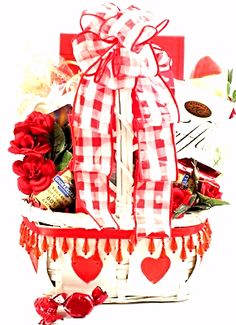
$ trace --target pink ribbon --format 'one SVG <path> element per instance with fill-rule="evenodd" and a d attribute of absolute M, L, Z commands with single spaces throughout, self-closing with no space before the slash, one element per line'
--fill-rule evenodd
<path fill-rule="evenodd" d="M 77 35 L 73 42 L 74 55 L 82 72 L 82 76 L 75 100 L 73 116 L 71 122 L 74 139 L 74 162 L 73 169 L 75 177 L 77 200 L 76 204 L 77 212 L 84 212 L 88 214 L 102 227 L 113 227 L 120 228 L 111 211 L 111 202 L 112 192 L 109 186 L 109 181 L 115 161 L 114 156 L 114 139 L 113 135 L 114 125 L 115 92 L 120 89 L 132 89 L 133 109 L 133 128 L 138 146 L 136 154 L 135 183 L 133 195 L 133 201 L 134 222 L 139 232 L 147 232 L 147 228 L 153 225 L 153 231 L 168 231 L 169 225 L 169 209 L 171 190 L 171 182 L 176 179 L 177 168 L 172 124 L 180 119 L 173 93 L 174 85 L 170 67 L 171 62 L 166 53 L 156 45 L 152 43 L 152 39 L 169 23 L 165 20 L 156 26 L 152 24 L 150 13 L 144 12 L 133 5 L 122 11 L 113 4 L 102 5 L 102 10 L 94 14 L 84 11 L 80 20 L 82 32 Z"/>

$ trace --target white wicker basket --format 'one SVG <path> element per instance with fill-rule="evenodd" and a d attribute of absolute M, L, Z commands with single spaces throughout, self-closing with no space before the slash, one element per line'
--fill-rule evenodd
<path fill-rule="evenodd" d="M 121 303 L 155 301 L 176 301 L 188 299 L 191 289 L 191 284 L 198 270 L 202 256 L 209 246 L 210 238 L 210 229 L 207 219 L 207 213 L 191 213 L 180 219 L 173 219 L 169 236 L 163 231 L 154 234 L 151 230 L 149 235 L 139 235 L 136 239 L 136 230 L 133 223 L 132 209 L 133 171 L 133 152 L 138 149 L 133 146 L 133 131 L 130 126 L 132 122 L 132 112 L 131 90 L 122 89 L 116 92 L 116 108 L 117 128 L 116 173 L 116 215 L 119 221 L 120 230 L 108 228 L 99 229 L 97 224 L 88 215 L 81 213 L 63 213 L 44 210 L 34 207 L 23 201 L 21 212 L 23 218 L 20 241 L 30 256 L 43 288 L 43 294 L 52 295 L 62 292 L 72 293 L 77 292 L 89 293 L 98 285 L 108 293 L 107 303 Z"/>
<path fill-rule="evenodd" d="M 134 230 L 113 230 L 108 229 L 100 230 L 86 228 L 78 226 L 78 218 L 74 215 L 40 210 L 27 204 L 22 204 L 22 211 L 23 220 L 21 228 L 21 237 L 20 242 L 30 256 L 38 276 L 43 293 L 47 295 L 52 295 L 62 292 L 72 293 L 77 291 L 86 293 L 91 292 L 97 285 L 107 292 L 109 297 L 106 303 L 121 303 L 155 301 L 178 301 L 188 299 L 191 292 L 191 285 L 197 273 L 203 255 L 209 246 L 211 233 L 206 213 L 187 214 L 184 218 L 177 220 L 173 228 L 171 237 L 167 237 L 162 234 L 155 234 L 139 239 L 137 245 L 133 244 Z M 69 221 L 67 226 L 64 225 L 70 217 L 74 218 L 75 223 Z M 44 220 L 51 221 L 51 225 L 46 225 Z M 157 271 L 149 273 L 147 267 Z M 147 263 L 146 267 L 142 264 L 145 258 Z"/>
<path fill-rule="evenodd" d="M 42 210 L 22 201 L 21 214 L 23 218 L 20 233 L 20 243 L 29 254 L 40 281 L 43 294 L 51 296 L 63 292 L 69 294 L 75 292 L 90 293 L 97 285 L 109 295 L 105 303 L 123 303 L 157 301 L 178 301 L 187 299 L 191 291 L 191 284 L 194 280 L 203 255 L 209 246 L 211 234 L 206 212 L 185 214 L 183 218 L 169 220 L 169 208 L 163 208 L 165 216 L 160 213 L 153 213 L 150 205 L 147 212 L 142 212 L 140 219 L 146 219 L 145 230 L 143 234 L 138 228 L 133 209 L 134 201 L 133 195 L 135 183 L 134 172 L 135 166 L 134 155 L 138 146 L 134 144 L 134 136 L 138 137 L 132 128 L 133 124 L 133 103 L 132 90 L 138 78 L 144 80 L 143 69 L 141 76 L 131 75 L 131 86 L 127 89 L 120 86 L 112 88 L 112 106 L 115 100 L 115 110 L 108 114 L 115 118 L 116 126 L 108 136 L 116 138 L 111 140 L 115 154 L 115 184 L 110 181 L 109 186 L 116 186 L 115 213 L 111 219 L 116 220 L 117 228 L 107 224 L 101 230 L 89 214 L 79 213 L 53 212 L 49 210 Z M 169 72 L 169 62 L 161 50 L 157 53 L 155 61 L 152 50 L 148 47 L 151 60 L 147 65 L 146 56 L 138 69 L 146 65 L 151 69 L 146 76 L 152 75 L 146 83 L 153 82 L 149 88 L 146 84 L 140 88 L 141 98 L 143 104 L 141 113 L 148 116 L 146 120 L 150 122 L 152 130 L 148 135 L 152 140 L 142 141 L 151 147 L 148 158 L 144 161 L 151 166 L 147 168 L 151 176 L 146 178 L 152 186 L 160 181 L 168 182 L 168 191 L 163 185 L 163 197 L 156 195 L 150 200 L 162 206 L 164 194 L 165 196 L 165 206 L 170 205 L 171 187 L 172 181 L 176 180 L 176 160 L 174 143 L 173 123 L 178 120 L 178 110 L 170 87 L 173 87 L 171 78 L 164 73 Z M 160 167 L 156 175 L 154 171 L 161 159 L 166 168 L 164 178 Z M 153 64 L 157 71 L 163 65 L 162 71 L 168 81 L 160 74 L 150 73 Z M 154 94 L 147 105 L 146 90 L 148 95 Z M 159 149 L 163 151 L 159 156 L 155 154 Z M 156 58 L 161 59 L 157 67 Z M 138 67 L 129 66 L 131 71 Z M 100 106 L 105 98 L 101 96 Z M 138 153 L 145 150 L 145 144 Z M 105 150 L 99 147 L 96 152 Z M 166 87 L 169 80 L 171 86 Z M 170 165 L 165 161 L 170 159 Z M 89 103 L 85 110 L 90 108 Z M 154 91 L 155 86 L 159 91 Z"/>

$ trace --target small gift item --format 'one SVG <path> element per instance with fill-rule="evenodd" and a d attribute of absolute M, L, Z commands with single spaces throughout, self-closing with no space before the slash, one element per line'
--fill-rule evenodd
<path fill-rule="evenodd" d="M 218 153 L 218 142 L 220 135 L 219 126 L 225 121 L 229 120 L 233 106 L 231 102 L 225 98 L 216 94 L 213 90 L 214 81 L 199 78 L 197 83 L 193 83 L 193 79 L 189 81 L 175 81 L 175 94 L 180 112 L 180 123 L 175 125 L 176 135 L 176 149 L 178 159 L 193 158 L 205 165 L 221 171 L 221 158 Z M 218 84 L 222 85 L 224 91 L 226 88 L 226 78 L 220 77 L 220 81 L 215 86 L 217 90 Z M 206 86 L 210 84 L 212 88 Z"/>
<path fill-rule="evenodd" d="M 105 303 L 123 303 L 146 301 L 180 301 L 188 298 L 191 284 L 211 240 L 211 231 L 208 219 L 208 209 L 215 205 L 226 204 L 221 199 L 220 191 L 215 179 L 218 172 L 207 169 L 194 158 L 177 161 L 175 125 L 181 119 L 175 97 L 175 86 L 171 68 L 171 60 L 156 42 L 156 37 L 168 23 L 167 19 L 157 24 L 150 12 L 145 12 L 132 5 L 123 10 L 108 2 L 96 12 L 83 11 L 80 19 L 81 31 L 73 40 L 72 46 L 79 73 L 77 88 L 72 105 L 68 103 L 47 112 L 33 111 L 21 122 L 16 123 L 9 151 L 24 158 L 13 163 L 13 170 L 18 176 L 18 188 L 25 195 L 21 207 L 22 222 L 20 230 L 20 244 L 30 256 L 36 272 L 46 287 L 42 289 L 44 297 L 36 300 L 35 305 L 37 312 L 43 317 L 42 324 L 49 324 L 62 317 L 58 312 L 59 307 L 71 317 L 82 317 L 91 312 L 94 305 Z M 64 85 L 63 90 L 72 91 Z"/>
<path fill-rule="evenodd" d="M 222 73 L 222 70 L 218 64 L 209 56 L 204 56 L 198 61 L 193 71 L 192 72 L 190 77 L 193 78 L 200 78 L 211 75 L 217 75 Z"/>
<path fill-rule="evenodd" d="M 196 161 L 188 159 L 179 159 L 179 177 L 177 181 L 173 183 L 173 198 L 172 200 L 173 218 L 178 218 L 183 217 L 186 212 L 201 210 L 207 210 L 214 206 L 227 205 L 229 202 L 222 200 L 222 193 L 220 190 L 220 186 L 217 182 L 217 179 L 220 175 L 220 173 L 210 167 Z"/>
<path fill-rule="evenodd" d="M 107 296 L 106 292 L 103 292 L 100 287 L 96 287 L 93 291 L 91 295 L 76 292 L 69 296 L 64 293 L 58 294 L 53 297 L 45 297 L 37 298 L 34 303 L 35 309 L 38 314 L 42 317 L 40 324 L 45 325 L 49 325 L 53 323 L 57 320 L 62 320 L 63 316 L 57 312 L 60 305 L 64 310 L 70 317 L 77 318 L 82 318 L 88 315 L 92 310 L 94 306 L 101 304 L 106 300 Z"/>

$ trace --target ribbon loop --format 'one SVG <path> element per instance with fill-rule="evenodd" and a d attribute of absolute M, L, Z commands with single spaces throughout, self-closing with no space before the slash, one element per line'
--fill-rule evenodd
<path fill-rule="evenodd" d="M 112 89 L 133 88 L 135 77 L 149 77 L 157 75 L 160 69 L 159 64 L 159 59 L 160 49 L 158 50 L 151 44 L 151 39 L 167 26 L 169 20 L 165 20 L 156 26 L 151 25 L 151 14 L 148 12 L 143 12 L 132 5 L 122 12 L 114 5 L 108 4 L 108 12 L 99 12 L 95 15 L 84 11 L 81 18 L 81 24 L 83 32 L 79 34 L 73 43 L 73 47 L 74 55 L 82 72 L 86 75 L 95 75 L 95 82 L 99 82 Z M 113 72 L 119 69 L 119 78 L 117 73 Z M 118 52 L 121 58 L 118 61 Z"/>

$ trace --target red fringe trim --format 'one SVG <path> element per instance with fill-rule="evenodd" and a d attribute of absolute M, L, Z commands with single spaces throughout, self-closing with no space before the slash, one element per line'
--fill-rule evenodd
<path fill-rule="evenodd" d="M 128 241 L 127 248 L 128 253 L 131 255 L 135 249 L 135 245 L 133 241 L 134 231 L 130 230 L 127 231 L 123 230 L 105 229 L 98 231 L 99 230 L 73 229 L 69 229 L 38 227 L 34 222 L 30 222 L 27 218 L 24 218 L 20 227 L 20 238 L 19 243 L 27 252 L 33 254 L 37 259 L 44 253 L 51 249 L 49 243 L 51 240 L 52 246 L 49 256 L 54 262 L 58 259 L 60 252 L 66 254 L 70 249 L 68 242 L 68 238 L 73 238 L 73 245 L 71 249 L 71 255 L 72 261 L 77 259 L 78 255 L 77 250 L 77 238 L 85 238 L 84 239 L 82 250 L 85 255 L 89 253 L 90 248 L 88 239 L 96 239 L 96 245 L 95 249 L 98 253 L 98 245 L 99 239 L 106 239 L 104 246 L 104 251 L 108 256 L 112 250 L 110 239 L 118 239 L 118 246 L 114 257 L 119 265 L 123 260 L 122 247 L 121 243 L 123 239 Z M 182 243 L 180 253 L 180 258 L 183 262 L 187 259 L 188 255 L 187 251 L 191 252 L 195 250 L 201 259 L 209 247 L 211 239 L 211 231 L 208 219 L 204 223 L 194 226 L 172 229 L 172 236 L 169 242 L 169 246 L 173 254 L 174 253 L 179 250 L 176 239 L 178 237 L 182 238 Z M 165 241 L 166 236 L 163 236 L 162 233 L 154 234 L 154 233 L 149 236 L 145 237 L 149 239 L 148 248 L 149 253 L 153 254 L 156 250 L 154 239 L 162 239 L 162 248 L 160 254 L 161 257 L 166 256 Z M 194 243 L 193 235 L 196 235 L 196 239 Z M 39 243 L 41 243 L 41 247 L 39 247 Z"/>

